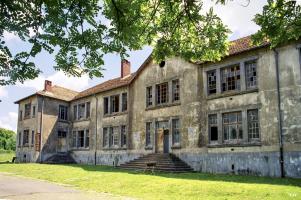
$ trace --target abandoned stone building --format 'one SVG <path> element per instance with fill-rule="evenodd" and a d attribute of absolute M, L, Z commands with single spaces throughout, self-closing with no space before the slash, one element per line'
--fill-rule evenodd
<path fill-rule="evenodd" d="M 19 105 L 19 115 L 17 141 L 17 161 L 22 162 L 44 162 L 57 154 L 68 154 L 78 163 L 119 166 L 138 158 L 151 154 L 164 154 L 169 153 L 179 158 L 196 171 L 215 173 L 251 174 L 262 176 L 276 176 L 301 177 L 301 42 L 293 42 L 271 50 L 268 42 L 258 46 L 252 45 L 250 37 L 245 37 L 231 42 L 229 54 L 220 61 L 200 63 L 189 62 L 177 57 L 171 58 L 158 64 L 154 62 L 150 55 L 135 73 L 131 73 L 130 62 L 126 60 L 121 61 L 121 76 L 100 84 L 81 92 L 77 92 L 54 85 L 49 81 L 45 81 L 45 86 L 43 90 L 17 101 Z"/>

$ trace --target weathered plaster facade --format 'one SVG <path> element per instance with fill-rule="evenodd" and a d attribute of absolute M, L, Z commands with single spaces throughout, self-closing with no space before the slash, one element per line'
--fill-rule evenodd
<path fill-rule="evenodd" d="M 149 57 L 135 74 L 128 75 L 134 77 L 126 84 L 93 92 L 88 95 L 76 96 L 70 100 L 62 100 L 36 95 L 19 101 L 19 110 L 23 109 L 26 103 L 30 102 L 38 107 L 36 117 L 24 120 L 18 122 L 18 133 L 26 129 L 35 130 L 36 134 L 41 131 L 42 161 L 59 152 L 58 147 L 58 130 L 66 130 L 66 149 L 78 163 L 109 165 L 118 165 L 143 155 L 151 153 L 169 152 L 178 156 L 197 171 L 213 173 L 224 173 L 247 174 L 263 176 L 281 176 L 280 153 L 280 139 L 282 134 L 283 150 L 284 172 L 286 176 L 301 178 L 301 75 L 300 50 L 295 42 L 276 49 L 278 56 L 281 116 L 279 117 L 276 61 L 275 52 L 266 46 L 250 49 L 228 56 L 219 62 L 196 64 L 185 61 L 179 58 L 168 59 L 163 67 L 155 63 Z M 239 65 L 238 90 L 222 91 L 222 81 L 223 71 L 226 67 Z M 39 151 L 32 146 L 17 145 L 17 157 L 20 162 L 39 162 Z M 235 126 L 238 131 L 235 135 L 236 139 L 225 140 L 225 117 L 227 113 L 238 113 L 241 119 Z M 246 66 L 250 61 L 256 61 L 256 87 L 249 88 L 246 83 Z M 258 126 L 259 137 L 251 138 L 249 131 L 249 111 L 256 111 L 258 115 Z M 87 117 L 80 119 L 74 119 L 74 106 L 86 104 L 86 109 L 89 101 L 89 114 L 85 111 Z M 213 95 L 208 93 L 208 72 L 216 70 L 216 90 Z M 168 88 L 166 93 L 167 97 L 164 103 L 156 103 L 159 96 L 157 86 L 165 82 Z M 111 110 L 111 96 L 119 96 L 118 103 L 118 112 L 105 114 L 106 103 Z M 216 116 L 216 139 L 212 140 L 209 128 L 209 119 L 212 115 Z M 59 104 L 68 107 L 68 120 L 59 120 Z M 179 81 L 179 99 L 173 100 L 173 81 Z M 127 109 L 122 111 L 122 96 L 125 92 L 127 96 Z M 88 129 L 88 133 L 82 132 L 77 134 L 74 141 L 74 132 Z M 174 137 L 175 130 L 179 131 L 179 140 Z M 146 92 L 150 86 L 151 96 Z M 282 123 L 282 129 L 280 129 L 280 118 Z M 121 139 L 124 133 L 126 139 Z M 108 97 L 108 102 L 103 101 Z M 109 139 L 105 136 L 107 132 Z M 152 105 L 148 105 L 149 100 Z"/>

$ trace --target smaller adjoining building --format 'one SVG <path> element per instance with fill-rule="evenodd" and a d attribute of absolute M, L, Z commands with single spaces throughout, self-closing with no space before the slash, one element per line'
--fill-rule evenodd
<path fill-rule="evenodd" d="M 252 45 L 249 36 L 231 42 L 229 55 L 217 62 L 195 63 L 185 61 L 179 57 L 170 58 L 159 64 L 155 63 L 150 56 L 135 73 L 131 73 L 130 62 L 124 59 L 121 63 L 121 77 L 110 80 L 83 91 L 77 92 L 54 85 L 49 81 L 45 81 L 45 86 L 43 90 L 17 101 L 19 105 L 19 115 L 17 141 L 17 161 L 22 162 L 42 162 L 57 154 L 69 154 L 78 163 L 106 165 L 120 165 L 139 157 L 153 153 L 171 153 L 179 157 L 196 171 L 215 173 L 231 173 L 281 177 L 279 176 L 301 177 L 301 62 L 300 41 L 295 41 L 271 50 L 268 42 L 258 46 Z"/>

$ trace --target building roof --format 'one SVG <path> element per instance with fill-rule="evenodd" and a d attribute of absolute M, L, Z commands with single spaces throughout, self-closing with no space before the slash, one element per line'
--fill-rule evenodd
<path fill-rule="evenodd" d="M 51 91 L 47 91 L 43 90 L 37 92 L 31 95 L 21 99 L 15 102 L 15 103 L 19 103 L 21 101 L 36 95 L 41 96 L 43 96 L 60 100 L 67 101 L 71 101 L 78 93 L 78 92 L 62 87 L 55 85 L 51 87 Z"/>

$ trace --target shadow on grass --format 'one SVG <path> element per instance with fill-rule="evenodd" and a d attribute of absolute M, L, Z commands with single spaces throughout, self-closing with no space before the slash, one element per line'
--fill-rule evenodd
<path fill-rule="evenodd" d="M 138 171 L 132 170 L 126 170 L 112 167 L 108 166 L 104 166 L 96 165 L 98 166 L 91 165 L 75 164 L 70 165 L 63 165 L 69 167 L 80 168 L 87 171 L 100 172 L 108 172 L 125 173 L 135 175 L 145 175 L 162 177 L 166 178 L 179 179 L 192 180 L 207 181 L 230 182 L 240 183 L 253 184 L 268 184 L 273 185 L 294 186 L 301 187 L 301 179 L 285 178 L 274 178 L 268 177 L 248 176 L 234 175 L 224 174 L 213 174 L 196 172 L 190 173 L 171 173 L 155 172 L 153 175 L 149 172 Z"/>

